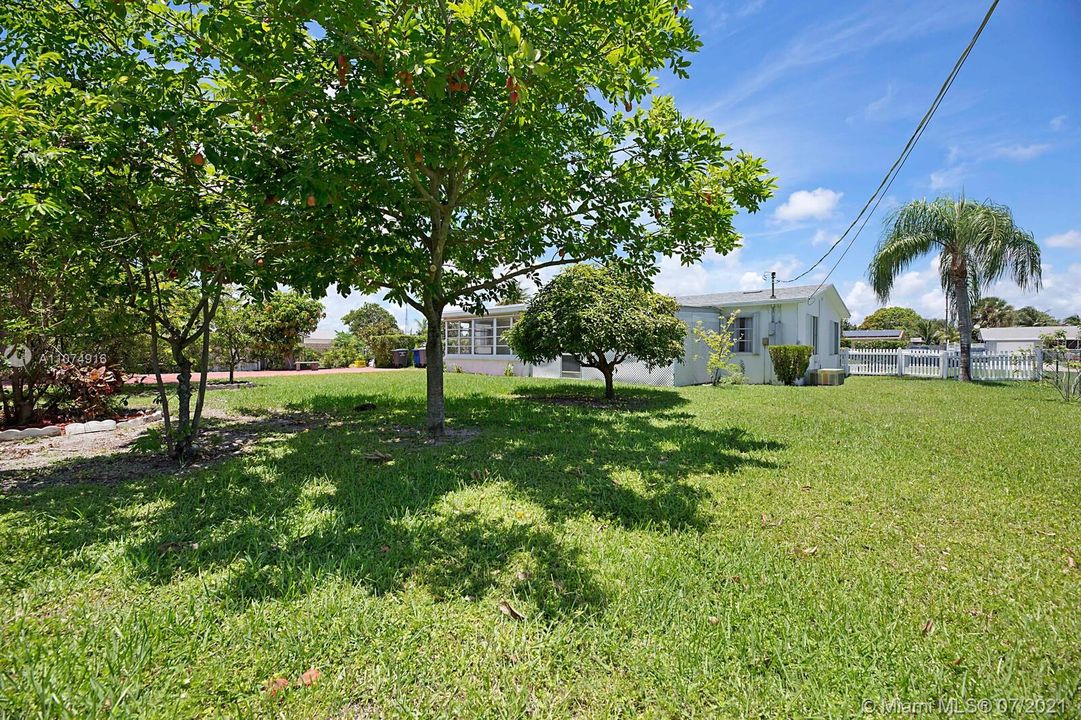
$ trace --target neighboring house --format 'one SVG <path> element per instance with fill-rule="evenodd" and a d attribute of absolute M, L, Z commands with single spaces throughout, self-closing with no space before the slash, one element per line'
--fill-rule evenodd
<path fill-rule="evenodd" d="M 722 318 L 737 313 L 732 329 L 736 342 L 732 359 L 741 366 L 748 382 L 758 384 L 775 382 L 775 376 L 768 351 L 768 345 L 793 344 L 811 345 L 815 350 L 809 369 L 840 367 L 841 325 L 851 314 L 833 285 L 783 287 L 775 291 L 763 290 L 675 297 L 680 306 L 677 316 L 687 325 L 684 358 L 675 364 L 650 370 L 642 363 L 628 361 L 620 365 L 616 375 L 618 381 L 661 386 L 680 386 L 708 383 L 711 379 L 707 370 L 708 350 L 694 335 L 695 326 L 717 330 Z M 523 304 L 491 307 L 484 316 L 463 312 L 447 313 L 444 318 L 446 366 L 482 374 L 503 375 L 509 365 L 514 376 L 601 379 L 601 375 L 592 368 L 581 368 L 573 358 L 566 356 L 544 364 L 534 365 L 521 362 L 503 340 L 504 334 L 527 307 Z"/>
<path fill-rule="evenodd" d="M 303 338 L 302 344 L 304 348 L 319 351 L 324 351 L 329 350 L 334 339 L 334 335 L 321 334 L 317 332 Z"/>
<path fill-rule="evenodd" d="M 895 329 L 873 329 L 871 330 L 849 330 L 843 332 L 843 338 L 855 344 L 863 342 L 888 341 L 900 341 L 905 339 L 903 330 Z"/>
<path fill-rule="evenodd" d="M 1081 327 L 1075 326 L 1037 326 L 1033 327 L 1008 327 L 984 328 L 979 331 L 987 352 L 1014 352 L 1024 350 L 1032 350 L 1043 342 L 1040 336 L 1053 334 L 1062 331 L 1066 333 L 1067 346 L 1075 349 L 1081 346 Z"/>

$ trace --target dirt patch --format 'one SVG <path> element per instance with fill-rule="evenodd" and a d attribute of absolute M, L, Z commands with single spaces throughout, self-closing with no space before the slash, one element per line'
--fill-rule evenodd
<path fill-rule="evenodd" d="M 164 474 L 176 476 L 204 468 L 241 453 L 255 442 L 274 434 L 291 434 L 326 425 L 328 417 L 320 415 L 291 414 L 262 417 L 234 416 L 208 412 L 205 427 L 199 438 L 196 459 L 186 463 L 179 463 L 165 456 L 162 451 L 149 443 L 148 427 L 144 427 L 83 435 L 53 437 L 0 444 L 0 492 L 6 493 L 39 489 L 50 486 L 84 483 L 113 484 Z"/>

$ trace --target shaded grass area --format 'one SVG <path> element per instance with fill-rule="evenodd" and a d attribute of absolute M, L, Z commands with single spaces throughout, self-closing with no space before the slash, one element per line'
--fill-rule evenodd
<path fill-rule="evenodd" d="M 1068 561 L 1081 559 L 1079 413 L 1032 384 L 981 385 L 858 378 L 839 388 L 619 388 L 625 401 L 611 409 L 588 402 L 596 385 L 448 374 L 448 411 L 462 440 L 432 447 L 414 432 L 423 419 L 423 376 L 415 371 L 390 374 L 269 379 L 253 389 L 210 393 L 213 408 L 249 417 L 280 411 L 305 422 L 259 428 L 264 439 L 241 455 L 179 477 L 155 475 L 112 485 L 50 485 L 0 498 L 0 612 L 0 711 L 16 717 L 378 716 L 848 716 L 860 713 L 863 700 L 1014 697 L 1064 698 L 1067 716 L 1081 714 L 1081 575 Z M 261 688 L 270 677 L 296 679 L 311 666 L 322 670 L 318 683 L 267 698 Z M 527 618 L 517 622 L 499 611 L 503 601 Z"/>

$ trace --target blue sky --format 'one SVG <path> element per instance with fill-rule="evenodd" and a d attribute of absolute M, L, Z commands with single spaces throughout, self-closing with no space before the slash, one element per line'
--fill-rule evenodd
<path fill-rule="evenodd" d="M 743 215 L 736 224 L 745 237 L 744 247 L 725 257 L 710 256 L 701 264 L 686 269 L 675 260 L 662 261 L 656 289 L 676 295 L 761 287 L 763 272 L 789 277 L 814 261 L 847 226 L 899 153 L 987 9 L 989 2 L 793 2 L 789 0 L 701 0 L 690 12 L 705 45 L 693 59 L 690 80 L 662 79 L 660 91 L 673 94 L 683 112 L 703 118 L 728 137 L 731 145 L 764 157 L 779 183 L 777 195 L 755 216 Z M 1018 305 L 1032 304 L 1059 317 L 1081 312 L 1081 3 L 1076 0 L 1003 0 L 934 119 L 880 208 L 832 278 L 857 320 L 880 305 L 865 283 L 866 268 L 888 207 L 914 199 L 963 192 L 973 199 L 990 199 L 1011 207 L 1019 224 L 1033 233 L 1043 249 L 1045 288 L 1038 294 L 1024 294 L 1007 283 L 990 290 Z M 905 304 L 928 316 L 942 316 L 944 303 L 934 263 L 930 257 L 901 278 L 890 304 Z M 340 315 L 366 298 L 328 296 L 323 332 L 340 328 Z M 404 309 L 389 306 L 403 321 Z"/>

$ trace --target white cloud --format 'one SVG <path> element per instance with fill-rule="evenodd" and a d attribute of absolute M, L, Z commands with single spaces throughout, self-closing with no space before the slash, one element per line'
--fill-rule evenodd
<path fill-rule="evenodd" d="M 1064 248 L 1081 249 L 1081 231 L 1075 230 L 1068 230 L 1068 231 L 1048 237 L 1045 242 L 1047 246 L 1057 248 Z"/>
<path fill-rule="evenodd" d="M 882 117 L 883 113 L 888 109 L 895 95 L 894 83 L 889 83 L 884 95 L 868 103 L 865 109 L 865 117 L 869 119 L 874 119 Z"/>
<path fill-rule="evenodd" d="M 659 272 L 653 281 L 656 291 L 676 296 L 759 289 L 768 286 L 769 271 L 777 272 L 780 278 L 791 277 L 801 265 L 800 260 L 790 256 L 762 260 L 751 266 L 743 261 L 741 248 L 723 256 L 713 252 L 708 252 L 701 262 L 688 266 L 682 266 L 678 257 L 659 259 Z"/>
<path fill-rule="evenodd" d="M 830 245 L 837 240 L 837 233 L 832 233 L 820 228 L 821 229 L 816 230 L 811 242 L 812 246 Z"/>
<path fill-rule="evenodd" d="M 1063 114 L 1064 115 L 1059 115 L 1051 119 L 1049 123 L 1050 129 L 1056 132 L 1061 130 L 1065 127 L 1067 119 L 1067 115 Z"/>
<path fill-rule="evenodd" d="M 820 187 L 810 191 L 800 190 L 792 193 L 784 203 L 775 210 L 774 216 L 778 221 L 793 222 L 812 219 L 827 219 L 833 215 L 844 193 Z"/>
<path fill-rule="evenodd" d="M 1052 147 L 1048 144 L 1037 144 L 1021 145 L 1017 145 L 1007 146 L 996 148 L 993 152 L 994 156 L 1021 162 L 1027 161 L 1039 157 Z"/>
<path fill-rule="evenodd" d="M 964 179 L 969 175 L 969 166 L 965 164 L 961 164 L 951 167 L 945 168 L 932 172 L 930 176 L 930 186 L 932 190 L 937 190 L 957 188 L 961 186 Z"/>

